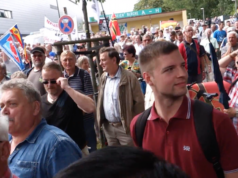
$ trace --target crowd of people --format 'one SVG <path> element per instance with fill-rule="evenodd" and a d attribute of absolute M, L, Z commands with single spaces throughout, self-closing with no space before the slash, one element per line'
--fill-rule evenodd
<path fill-rule="evenodd" d="M 115 41 L 111 43 L 112 47 L 102 47 L 99 52 L 99 63 L 104 73 L 100 76 L 96 76 L 99 93 L 95 104 L 91 73 L 88 56 L 82 55 L 75 55 L 75 52 L 87 51 L 86 44 L 76 44 L 72 46 L 65 46 L 58 59 L 51 44 L 25 44 L 28 53 L 24 56 L 24 50 L 17 44 L 25 66 L 25 71 L 19 71 L 4 52 L 0 52 L 0 106 L 1 110 L 0 121 L 0 177 L 7 178 L 43 178 L 90 177 L 101 178 L 105 177 L 126 178 L 132 177 L 175 178 L 196 178 L 207 177 L 212 178 L 219 177 L 238 178 L 238 120 L 237 89 L 238 45 L 237 41 L 238 21 L 232 23 L 228 21 L 214 23 L 208 19 L 203 22 L 191 22 L 182 28 L 179 23 L 174 27 L 170 26 L 164 29 L 143 27 L 139 29 L 134 29 L 129 33 L 124 33 Z M 211 57 L 210 42 L 215 49 L 221 72 L 224 76 L 224 80 L 231 84 L 228 92 L 230 97 L 229 108 L 221 112 L 204 103 L 192 100 L 188 95 L 187 84 L 214 81 Z M 97 150 L 98 135 L 99 130 L 95 128 L 102 128 L 108 147 Z M 99 67 L 94 57 L 95 70 Z M 100 37 L 97 33 L 93 38 Z"/>

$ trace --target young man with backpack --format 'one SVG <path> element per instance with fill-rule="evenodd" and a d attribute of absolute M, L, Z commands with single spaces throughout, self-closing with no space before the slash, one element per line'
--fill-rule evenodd
<path fill-rule="evenodd" d="M 145 47 L 141 52 L 139 57 L 140 67 L 145 80 L 151 87 L 154 93 L 155 101 L 152 107 L 135 117 L 131 123 L 131 132 L 135 145 L 144 149 L 148 150 L 170 162 L 179 166 L 189 175 L 193 178 L 203 178 L 207 177 L 212 178 L 233 178 L 238 177 L 238 137 L 230 119 L 227 115 L 212 108 L 211 106 L 201 102 L 192 100 L 186 96 L 186 86 L 188 75 L 185 67 L 185 63 L 176 45 L 166 41 L 159 41 Z"/>

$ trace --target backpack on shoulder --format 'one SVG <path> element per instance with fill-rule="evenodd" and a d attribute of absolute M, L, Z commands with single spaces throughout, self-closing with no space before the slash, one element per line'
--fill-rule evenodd
<path fill-rule="evenodd" d="M 195 100 L 194 103 L 193 118 L 194 116 L 194 123 L 197 136 L 199 142 L 203 152 L 207 160 L 212 164 L 218 178 L 224 178 L 224 173 L 220 163 L 220 153 L 218 144 L 216 138 L 214 127 L 213 128 L 212 115 L 213 108 L 212 106 L 198 100 Z M 150 108 L 146 110 L 138 117 L 138 118 L 135 125 L 135 137 L 137 145 L 141 148 L 142 148 L 144 132 L 147 121 L 148 118 L 150 114 L 151 108 Z"/>

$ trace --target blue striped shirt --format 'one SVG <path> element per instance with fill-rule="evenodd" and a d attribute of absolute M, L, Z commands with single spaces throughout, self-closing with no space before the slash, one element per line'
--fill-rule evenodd
<path fill-rule="evenodd" d="M 93 88 L 90 75 L 89 74 L 85 69 L 84 72 L 84 80 L 82 83 L 81 78 L 79 72 L 79 71 L 84 69 L 79 69 L 79 68 L 75 66 L 75 73 L 73 75 L 69 76 L 64 69 L 63 73 L 64 77 L 68 79 L 69 85 L 71 87 L 75 90 L 83 94 L 88 95 L 93 95 Z M 84 114 L 84 119 L 94 119 L 94 117 L 93 113 L 89 113 L 91 114 Z M 84 85 L 84 86 L 82 85 L 83 83 Z"/>

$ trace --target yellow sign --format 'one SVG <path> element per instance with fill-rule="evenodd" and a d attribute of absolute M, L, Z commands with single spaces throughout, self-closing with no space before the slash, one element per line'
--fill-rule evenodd
<path fill-rule="evenodd" d="M 163 29 L 168 27 L 171 26 L 175 27 L 176 26 L 178 22 L 176 21 L 170 20 L 168 21 L 161 21 L 161 25 L 160 28 L 162 29 L 163 27 Z"/>

